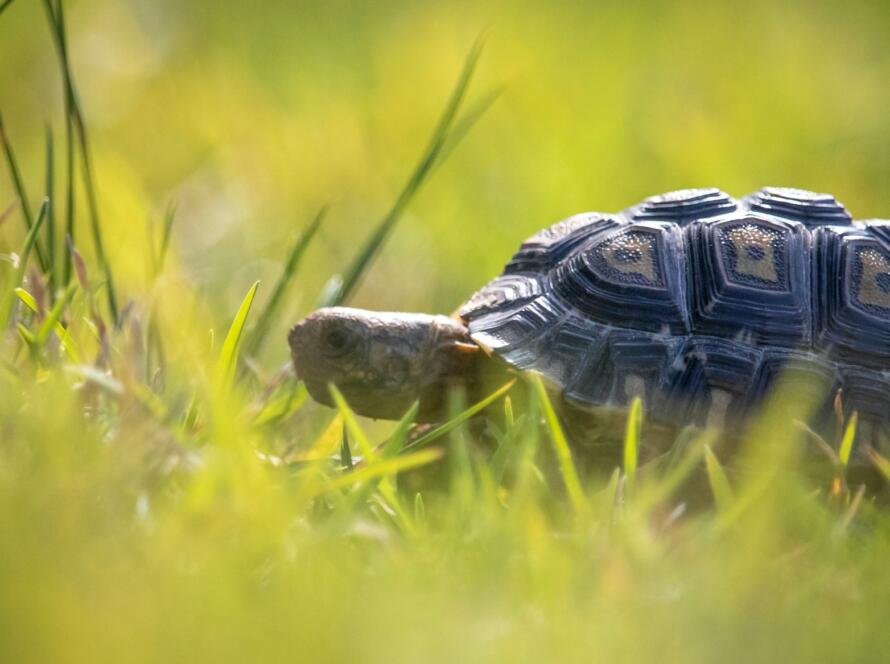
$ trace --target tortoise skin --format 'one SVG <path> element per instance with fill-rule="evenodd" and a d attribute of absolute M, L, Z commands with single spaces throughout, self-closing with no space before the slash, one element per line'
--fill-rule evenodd
<path fill-rule="evenodd" d="M 683 190 L 652 197 L 618 214 L 584 213 L 560 222 L 526 240 L 500 275 L 477 293 L 458 311 L 475 341 L 519 370 L 537 370 L 562 390 L 567 401 L 583 406 L 623 406 L 638 394 L 655 410 L 683 423 L 703 423 L 716 415 L 743 414 L 759 402 L 783 372 L 827 401 L 841 387 L 845 409 L 887 424 L 890 398 L 890 221 L 857 222 L 833 196 L 786 188 L 766 188 L 739 201 L 716 189 Z"/>

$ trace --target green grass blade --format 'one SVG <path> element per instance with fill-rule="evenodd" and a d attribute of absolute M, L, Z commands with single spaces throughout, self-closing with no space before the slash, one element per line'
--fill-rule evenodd
<path fill-rule="evenodd" d="M 35 342 L 36 350 L 40 350 L 46 343 L 51 332 L 56 328 L 71 298 L 76 291 L 78 286 L 76 283 L 72 283 L 65 289 L 41 324 L 35 336 Z"/>
<path fill-rule="evenodd" d="M 81 176 L 86 197 L 90 226 L 96 258 L 104 277 L 106 294 L 109 310 L 116 325 L 120 322 L 119 312 L 112 270 L 105 250 L 94 177 L 90 145 L 84 116 L 77 93 L 68 56 L 67 41 L 63 6 L 60 2 L 54 7 L 51 0 L 44 0 L 44 4 L 49 20 L 63 81 L 66 104 L 66 114 L 76 139 L 81 158 Z M 73 179 L 69 183 L 69 194 L 73 189 Z M 69 177 L 73 178 L 73 170 L 69 171 Z"/>
<path fill-rule="evenodd" d="M 21 285 L 30 255 L 37 242 L 37 237 L 47 215 L 48 201 L 44 200 L 35 223 L 30 227 L 19 259 L 19 263 L 13 275 L 12 282 L 9 289 L 4 293 L 0 302 L 0 330 L 6 330 L 12 311 L 15 295 L 15 289 Z"/>
<path fill-rule="evenodd" d="M 67 328 L 57 321 L 54 326 L 54 331 L 61 345 L 63 350 L 68 356 L 71 362 L 78 365 L 83 363 L 82 357 L 75 344 Z M 16 296 L 28 309 L 35 313 L 39 313 L 39 309 L 35 298 L 29 293 L 21 288 L 16 288 L 14 292 Z"/>
<path fill-rule="evenodd" d="M 246 345 L 246 352 L 253 355 L 261 346 L 272 326 L 278 313 L 282 301 L 301 261 L 303 255 L 322 224 L 328 212 L 328 207 L 322 207 L 307 228 L 300 234 L 290 251 L 282 274 L 275 285 L 268 301 L 258 318 L 258 322 L 251 332 Z"/>
<path fill-rule="evenodd" d="M 342 304 L 351 296 L 371 262 L 413 198 L 426 180 L 434 166 L 441 161 L 443 149 L 447 144 L 449 134 L 468 89 L 480 57 L 485 40 L 481 36 L 474 44 L 465 60 L 461 74 L 441 115 L 425 151 L 390 210 L 377 225 L 370 237 L 346 272 L 339 288 L 331 293 L 330 298 L 325 304 L 332 305 Z M 457 145 L 454 141 L 452 148 Z"/>
<path fill-rule="evenodd" d="M 232 384 L 237 366 L 244 327 L 260 282 L 256 281 L 250 288 L 244 298 L 228 330 L 220 351 L 216 368 L 216 374 L 219 386 L 227 390 Z"/>
<path fill-rule="evenodd" d="M 345 423 L 342 428 L 341 444 L 340 449 L 340 460 L 341 466 L 351 471 L 354 466 L 349 443 L 348 431 Z"/>
<path fill-rule="evenodd" d="M 845 428 L 841 443 L 839 450 L 838 457 L 843 468 L 848 466 L 855 440 L 858 423 L 858 413 L 854 412 L 850 418 Z"/>
<path fill-rule="evenodd" d="M 482 400 L 478 402 L 448 421 L 412 442 L 403 449 L 407 450 L 412 450 L 424 446 L 446 434 L 467 421 L 509 392 L 515 383 L 515 379 L 510 381 Z"/>
<path fill-rule="evenodd" d="M 642 425 L 643 411 L 642 400 L 636 396 L 632 401 L 627 418 L 623 450 L 623 464 L 628 490 L 632 491 L 635 482 L 640 444 L 640 437 Z"/>
<path fill-rule="evenodd" d="M 572 506 L 577 514 L 585 512 L 587 508 L 587 502 L 574 463 L 568 443 L 540 375 L 534 374 L 531 379 L 549 431 L 552 444 L 557 457 L 561 474 Z"/>
<path fill-rule="evenodd" d="M 166 259 L 169 247 L 172 230 L 176 216 L 176 206 L 171 203 L 166 209 L 163 220 L 161 237 L 156 254 L 153 254 L 153 272 L 152 277 L 155 278 L 162 272 Z"/>
<path fill-rule="evenodd" d="M 718 511 L 725 512 L 731 505 L 734 499 L 734 495 L 730 484 L 722 466 L 709 445 L 704 445 L 704 455 L 707 475 L 709 483 Z"/>
<path fill-rule="evenodd" d="M 343 419 L 344 425 L 344 430 L 349 432 L 355 442 L 356 442 L 365 462 L 370 464 L 375 462 L 378 456 L 367 436 L 358 423 L 354 413 L 346 401 L 339 389 L 333 384 L 329 384 L 329 390 L 336 405 Z"/>
<path fill-rule="evenodd" d="M 59 272 L 57 261 L 56 224 L 55 209 L 56 205 L 55 200 L 54 151 L 54 141 L 51 127 L 47 124 L 45 132 L 45 196 L 49 204 L 46 225 L 46 247 L 49 270 L 50 296 L 54 297 L 55 291 L 59 286 L 58 282 Z"/>
<path fill-rule="evenodd" d="M 1 14 L 11 5 L 14 0 L 4 0 L 0 5 L 0 14 Z"/>
<path fill-rule="evenodd" d="M 378 463 L 373 465 L 365 465 L 331 479 L 318 487 L 318 493 L 322 493 L 367 482 L 373 480 L 432 463 L 442 458 L 443 453 L 441 449 L 432 448 L 400 456 L 382 460 Z"/>
<path fill-rule="evenodd" d="M 419 407 L 419 402 L 415 401 L 399 422 L 394 431 L 384 443 L 382 447 L 382 456 L 386 457 L 398 454 L 401 450 L 407 437 L 408 432 L 416 417 Z"/>
<path fill-rule="evenodd" d="M 35 223 L 16 157 L 12 146 L 6 133 L 2 115 L 0 115 L 0 140 L 6 159 L 12 182 L 13 188 L 18 198 L 23 217 L 28 231 L 32 229 Z M 45 274 L 48 270 L 47 262 L 42 249 L 38 241 L 36 248 L 38 259 L 41 269 Z"/>
<path fill-rule="evenodd" d="M 472 129 L 481 118 L 500 97 L 504 92 L 506 88 L 496 88 L 483 96 L 474 103 L 454 125 L 445 140 L 435 166 L 437 167 L 444 163 L 453 151 Z"/>

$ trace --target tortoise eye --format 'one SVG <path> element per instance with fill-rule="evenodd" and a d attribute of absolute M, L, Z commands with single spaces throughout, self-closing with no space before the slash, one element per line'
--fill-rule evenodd
<path fill-rule="evenodd" d="M 342 325 L 335 325 L 324 331 L 322 338 L 322 353 L 327 357 L 338 357 L 348 352 L 352 345 L 352 335 L 346 327 Z"/>

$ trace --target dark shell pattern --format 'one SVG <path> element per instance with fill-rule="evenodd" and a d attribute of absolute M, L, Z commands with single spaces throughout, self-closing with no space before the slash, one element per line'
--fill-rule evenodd
<path fill-rule="evenodd" d="M 562 221 L 526 240 L 501 275 L 475 294 L 459 311 L 474 339 L 516 368 L 537 370 L 563 391 L 564 398 L 581 406 L 625 406 L 636 394 L 643 397 L 650 411 L 672 414 L 669 419 L 685 423 L 725 422 L 726 414 L 742 414 L 761 401 L 782 372 L 828 406 L 840 387 L 845 409 L 886 424 L 890 414 L 890 220 L 854 221 L 834 196 L 787 188 L 766 188 L 739 201 L 716 189 L 684 190 L 652 197 L 618 214 L 583 213 Z"/>

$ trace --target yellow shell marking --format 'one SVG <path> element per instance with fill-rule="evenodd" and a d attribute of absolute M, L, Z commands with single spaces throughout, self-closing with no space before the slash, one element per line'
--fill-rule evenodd
<path fill-rule="evenodd" d="M 873 249 L 867 249 L 859 252 L 858 256 L 861 266 L 862 272 L 857 295 L 860 303 L 890 309 L 890 293 L 879 285 L 879 276 L 890 274 L 890 260 L 883 254 Z"/>
<path fill-rule="evenodd" d="M 603 258 L 609 266 L 619 272 L 626 274 L 637 274 L 641 275 L 651 282 L 657 282 L 658 280 L 655 258 L 653 254 L 653 241 L 640 234 L 624 234 L 609 241 L 602 251 Z"/>
<path fill-rule="evenodd" d="M 775 263 L 774 234 L 756 226 L 750 224 L 734 228 L 727 233 L 727 237 L 733 245 L 736 251 L 735 272 L 757 278 L 772 283 L 778 282 L 779 278 Z"/>

